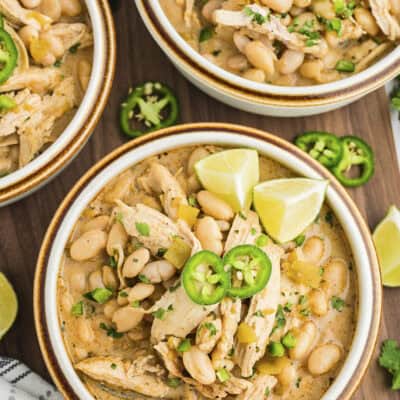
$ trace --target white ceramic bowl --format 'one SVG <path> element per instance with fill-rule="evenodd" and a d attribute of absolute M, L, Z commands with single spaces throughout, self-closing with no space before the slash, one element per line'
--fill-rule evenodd
<path fill-rule="evenodd" d="M 285 117 L 292 117 L 318 114 L 336 109 L 355 101 L 363 96 L 380 87 L 400 73 L 400 46 L 383 58 L 364 71 L 342 80 L 330 83 L 310 86 L 296 87 L 280 86 L 253 82 L 220 68 L 195 51 L 178 33 L 165 14 L 158 0 L 135 0 L 136 5 L 145 24 L 151 34 L 160 47 L 185 77 L 209 95 L 231 106 L 257 114 Z"/>
<path fill-rule="evenodd" d="M 353 252 L 358 280 L 359 299 L 357 324 L 354 340 L 344 365 L 338 377 L 323 398 L 324 400 L 349 399 L 359 383 L 367 367 L 373 352 L 378 333 L 381 309 L 381 284 L 377 259 L 368 229 L 352 201 L 346 192 L 325 169 L 290 143 L 264 132 L 240 126 L 210 123 L 177 126 L 148 135 L 124 145 L 96 164 L 75 186 L 59 208 L 48 230 L 39 256 L 35 280 L 34 298 L 36 327 L 43 355 L 53 379 L 64 396 L 69 399 L 94 400 L 75 371 L 68 357 L 60 329 L 56 299 L 58 274 L 63 251 L 73 227 L 84 209 L 109 181 L 128 168 L 148 157 L 183 146 L 203 144 L 215 144 L 226 146 L 248 147 L 256 149 L 262 154 L 281 163 L 300 175 L 312 178 L 327 179 L 331 181 L 327 194 L 327 200 L 344 229 Z"/>
<path fill-rule="evenodd" d="M 113 20 L 107 0 L 91 1 L 93 0 L 85 0 L 86 5 L 91 21 L 94 39 L 93 65 L 89 85 L 84 97 L 76 113 L 64 131 L 51 146 L 25 166 L 0 179 L 0 206 L 6 205 L 24 197 L 41 187 L 60 172 L 77 155 L 89 138 L 99 119 L 104 108 L 110 92 L 114 75 L 116 56 L 116 41 Z"/>

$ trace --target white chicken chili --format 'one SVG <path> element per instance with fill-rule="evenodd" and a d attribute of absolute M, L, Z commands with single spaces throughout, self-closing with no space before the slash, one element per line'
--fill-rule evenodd
<path fill-rule="evenodd" d="M 0 30 L 0 51 L 2 50 L 1 31 L 5 31 L 13 44 L 9 45 L 7 58 L 12 53 L 16 64 L 0 82 L 0 177 L 25 166 L 55 141 L 69 123 L 82 100 L 88 86 L 91 72 L 93 55 L 93 39 L 91 26 L 88 14 L 81 0 L 0 0 L 0 16 L 3 26 Z"/>
<path fill-rule="evenodd" d="M 269 0 L 160 0 L 164 12 L 180 35 L 197 51 L 213 63 L 233 73 L 253 81 L 286 86 L 301 86 L 326 83 L 341 79 L 365 69 L 388 53 L 400 42 L 400 8 L 397 0 L 287 0 L 283 1 Z"/>
<path fill-rule="evenodd" d="M 145 160 L 127 170 L 107 184 L 85 209 L 74 228 L 65 250 L 58 279 L 58 304 L 59 320 L 66 349 L 76 370 L 95 399 L 109 400 L 122 398 L 259 400 L 266 399 L 320 399 L 337 376 L 351 345 L 356 318 L 356 277 L 352 267 L 352 256 L 343 231 L 331 210 L 323 202 L 327 182 L 295 178 L 292 173 L 281 165 L 248 149 L 227 149 L 208 145 L 199 147 L 187 147 L 163 153 Z M 310 192 L 309 210 L 317 203 L 316 214 L 301 233 L 284 243 L 269 234 L 272 218 L 265 219 L 262 207 L 272 201 L 280 202 L 281 193 L 291 196 L 300 189 L 302 200 Z M 302 203 L 301 199 L 292 206 L 281 203 L 275 225 L 283 214 L 291 215 L 292 223 L 300 226 L 305 213 L 296 214 Z M 211 186 L 222 172 L 226 189 L 224 196 Z M 258 190 L 256 206 L 251 205 L 255 186 Z M 260 193 L 264 182 L 271 184 L 267 192 Z"/>

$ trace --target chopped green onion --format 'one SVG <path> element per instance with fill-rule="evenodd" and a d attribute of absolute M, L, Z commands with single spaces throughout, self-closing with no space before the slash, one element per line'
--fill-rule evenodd
<path fill-rule="evenodd" d="M 285 349 L 283 345 L 279 342 L 270 342 L 269 346 L 268 347 L 269 353 L 274 357 L 283 357 L 285 353 Z"/>
<path fill-rule="evenodd" d="M 296 345 L 296 339 L 293 334 L 290 331 L 286 333 L 286 334 L 282 339 L 282 343 L 287 349 L 291 349 L 295 347 Z"/>
<path fill-rule="evenodd" d="M 73 305 L 71 309 L 71 314 L 74 316 L 82 316 L 84 311 L 83 302 L 84 301 L 80 301 Z"/>
<path fill-rule="evenodd" d="M 85 294 L 84 293 L 84 297 L 88 299 L 96 302 L 100 304 L 103 304 L 109 300 L 113 293 L 112 291 L 106 288 L 97 288 L 92 291 Z"/>
<path fill-rule="evenodd" d="M 355 71 L 355 65 L 353 62 L 346 60 L 341 60 L 337 62 L 335 69 L 340 72 L 346 72 L 351 73 Z"/>
<path fill-rule="evenodd" d="M 230 373 L 224 368 L 220 368 L 216 373 L 218 379 L 222 384 L 230 379 Z"/>
<path fill-rule="evenodd" d="M 178 344 L 177 351 L 181 353 L 187 352 L 191 348 L 191 344 L 190 339 L 183 339 L 179 345 Z"/>
<path fill-rule="evenodd" d="M 150 236 L 150 229 L 148 225 L 149 224 L 137 222 L 135 224 L 136 229 L 141 236 L 145 236 L 146 237 Z"/>

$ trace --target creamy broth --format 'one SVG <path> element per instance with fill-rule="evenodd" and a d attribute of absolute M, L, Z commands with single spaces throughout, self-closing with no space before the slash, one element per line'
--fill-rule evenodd
<path fill-rule="evenodd" d="M 53 8 L 53 2 L 13 0 L 0 5 L 0 15 L 3 11 L 5 29 L 11 36 L 17 48 L 18 55 L 17 66 L 10 77 L 4 82 L 0 84 L 0 176 L 4 176 L 26 165 L 50 146 L 61 134 L 73 117 L 82 100 L 87 88 L 90 76 L 93 57 L 93 39 L 90 19 L 83 2 L 79 0 L 64 0 L 61 6 Z M 3 100 L 7 102 L 6 108 L 1 106 Z M 36 8 L 24 8 L 32 5 Z"/>
<path fill-rule="evenodd" d="M 266 347 L 259 349 L 260 355 L 254 365 L 255 376 L 243 378 L 231 350 L 223 359 L 231 378 L 222 384 L 217 379 L 212 385 L 204 385 L 191 378 L 190 374 L 182 365 L 182 357 L 176 350 L 177 345 L 185 337 L 195 341 L 194 331 L 178 338 L 168 335 L 160 340 L 151 328 L 158 318 L 152 314 L 146 314 L 133 323 L 139 312 L 139 304 L 126 300 L 131 298 L 132 288 L 146 281 L 139 275 L 130 279 L 125 265 L 131 254 L 141 248 L 137 238 L 127 234 L 123 225 L 129 219 L 115 202 L 120 200 L 130 208 L 142 204 L 165 215 L 166 192 L 161 202 L 157 188 L 149 186 L 153 165 L 161 166 L 164 181 L 178 186 L 189 199 L 195 198 L 202 189 L 195 177 L 191 165 L 195 159 L 224 149 L 213 146 L 201 148 L 189 147 L 171 151 L 143 161 L 124 172 L 107 185 L 85 209 L 73 230 L 61 264 L 58 282 L 58 311 L 64 342 L 71 360 L 90 392 L 98 399 L 135 398 L 165 398 L 188 399 L 220 398 L 244 400 L 271 399 L 320 399 L 336 377 L 349 351 L 355 327 L 357 302 L 356 281 L 351 252 L 343 231 L 330 209 L 324 205 L 319 217 L 306 231 L 303 243 L 290 242 L 279 246 L 269 241 L 265 251 L 277 254 L 279 285 L 270 289 L 278 290 L 279 306 L 262 314 L 259 318 L 267 318 L 270 312 L 274 318 L 274 327 L 267 342 L 278 342 L 290 331 L 297 339 L 297 345 L 282 357 L 272 358 Z M 289 273 L 293 260 L 308 260 L 313 241 L 322 246 L 322 251 L 313 261 L 320 269 L 322 280 L 314 289 L 298 281 Z M 175 286 L 181 270 L 175 269 L 167 277 L 167 269 L 163 271 L 165 279 L 155 279 L 149 296 L 140 301 L 140 309 L 150 309 L 161 297 L 175 294 Z M 222 303 L 206 316 L 217 328 L 217 342 L 204 353 L 214 361 L 218 358 L 216 352 L 222 339 L 219 335 L 227 333 L 231 315 L 224 313 Z M 265 157 L 260 157 L 260 181 L 295 176 L 281 165 Z M 320 348 L 338 352 L 339 358 L 326 372 L 317 374 L 315 363 Z M 90 300 L 83 295 L 96 289 L 107 287 L 114 293 L 103 305 Z M 231 219 L 220 224 L 223 244 L 238 223 L 246 225 L 248 221 L 236 216 L 233 224 Z M 239 319 L 233 329 L 234 347 L 237 347 L 239 325 L 245 320 L 250 300 L 239 301 L 241 308 Z M 308 329 L 314 330 L 306 354 L 300 355 L 301 334 Z M 130 307 L 134 310 L 130 316 L 116 317 L 122 310 Z M 118 256 L 109 246 L 118 242 L 123 246 Z M 152 255 L 144 264 L 163 259 L 162 254 Z M 176 381 L 176 373 L 167 360 L 175 362 L 181 375 Z M 166 309 L 166 322 L 175 311 Z M 121 257 L 125 260 L 122 269 L 117 266 Z M 193 233 L 199 236 L 197 220 Z M 185 314 L 178 320 L 185 325 Z M 76 312 L 78 304 L 82 306 L 80 312 Z M 150 236 L 141 239 L 147 240 L 154 239 Z M 272 275 L 269 285 L 274 283 Z M 218 323 L 223 320 L 222 328 Z"/>
<path fill-rule="evenodd" d="M 397 0 L 375 0 L 369 5 L 367 1 L 344 1 L 342 9 L 332 0 L 287 0 L 283 1 L 269 0 L 254 1 L 250 0 L 209 0 L 205 1 L 177 0 L 159 0 L 165 13 L 180 35 L 197 51 L 213 63 L 244 78 L 258 82 L 287 86 L 300 86 L 326 83 L 341 79 L 363 70 L 374 63 L 394 48 L 400 38 L 400 12 Z"/>

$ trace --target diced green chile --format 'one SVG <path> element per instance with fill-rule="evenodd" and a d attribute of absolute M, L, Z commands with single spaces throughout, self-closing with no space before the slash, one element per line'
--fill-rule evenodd
<path fill-rule="evenodd" d="M 17 65 L 18 57 L 18 51 L 14 42 L 10 35 L 4 30 L 0 28 L 0 84 L 4 83 L 12 74 Z"/>
<path fill-rule="evenodd" d="M 225 295 L 230 285 L 230 273 L 225 271 L 223 262 L 221 258 L 211 251 L 203 250 L 193 255 L 186 263 L 182 273 L 182 283 L 187 294 L 193 302 L 203 305 L 211 305 L 220 302 Z"/>
<path fill-rule="evenodd" d="M 320 162 L 323 165 L 328 168 L 336 166 L 342 158 L 343 150 L 341 141 L 338 137 L 328 132 L 310 131 L 298 136 L 295 143 L 298 147 L 309 154 L 313 158 Z"/>
<path fill-rule="evenodd" d="M 137 137 L 147 133 L 171 126 L 178 121 L 179 107 L 177 98 L 167 86 L 157 82 L 147 82 L 133 89 L 126 100 L 122 103 L 122 107 L 120 115 L 120 125 L 123 132 L 130 137 Z M 132 127 L 133 122 L 146 126 L 143 130 Z"/>
<path fill-rule="evenodd" d="M 344 186 L 351 187 L 357 187 L 367 182 L 373 176 L 375 167 L 374 155 L 372 150 L 368 144 L 358 137 L 352 136 L 346 136 L 341 138 L 341 140 L 343 151 L 343 155 L 341 160 L 338 165 L 333 168 L 332 171 L 336 177 Z M 354 166 L 359 168 L 360 172 L 358 176 L 354 177 L 348 176 L 348 173 Z"/>
<path fill-rule="evenodd" d="M 265 252 L 256 246 L 250 245 L 240 245 L 230 250 L 224 257 L 223 259 L 225 267 L 229 266 L 233 278 L 235 273 L 240 272 L 243 278 L 240 286 L 231 285 L 227 294 L 233 297 L 244 299 L 252 296 L 264 289 L 270 279 L 272 267 L 271 261 Z"/>

